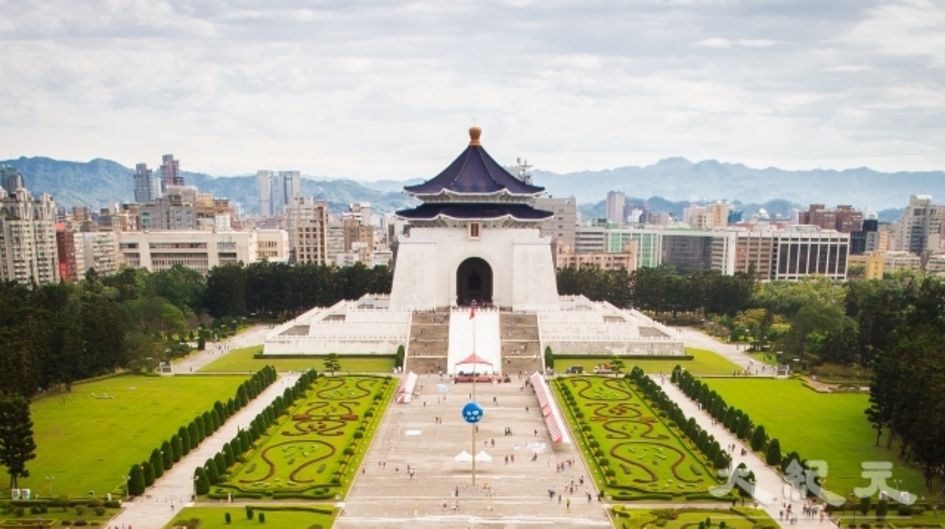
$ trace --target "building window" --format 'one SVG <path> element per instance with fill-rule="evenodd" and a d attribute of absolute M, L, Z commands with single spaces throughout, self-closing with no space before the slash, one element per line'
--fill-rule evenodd
<path fill-rule="evenodd" d="M 469 223 L 469 238 L 474 239 L 478 239 L 480 236 L 480 224 L 477 222 Z"/>

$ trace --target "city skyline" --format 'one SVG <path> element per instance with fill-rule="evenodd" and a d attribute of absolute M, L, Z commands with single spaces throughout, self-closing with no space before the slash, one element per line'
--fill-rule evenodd
<path fill-rule="evenodd" d="M 501 161 L 524 155 L 541 169 L 563 172 L 649 164 L 672 155 L 796 169 L 870 166 L 881 171 L 945 169 L 945 110 L 942 69 L 945 64 L 945 8 L 924 0 L 897 2 L 647 2 L 626 6 L 530 3 L 386 4 L 367 2 L 339 5 L 224 3 L 184 7 L 159 2 L 136 6 L 47 2 L 11 5 L 0 34 L 6 52 L 0 62 L 6 85 L 1 96 L 8 113 L 0 129 L 1 157 L 42 155 L 79 161 L 106 155 L 130 167 L 157 152 L 175 152 L 190 170 L 220 175 L 242 173 L 277 164 L 312 174 L 368 180 L 429 177 L 472 123 L 484 127 L 483 141 Z"/>

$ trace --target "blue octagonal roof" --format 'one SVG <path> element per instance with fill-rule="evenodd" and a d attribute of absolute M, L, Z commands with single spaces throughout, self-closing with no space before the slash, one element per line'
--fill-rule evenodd
<path fill-rule="evenodd" d="M 495 194 L 504 191 L 513 195 L 537 195 L 544 191 L 543 187 L 533 186 L 523 182 L 511 174 L 495 161 L 482 147 L 479 141 L 481 130 L 474 126 L 470 131 L 470 144 L 444 171 L 435 177 L 421 184 L 404 187 L 405 191 L 413 195 L 434 195 L 446 192 L 461 194 Z"/>

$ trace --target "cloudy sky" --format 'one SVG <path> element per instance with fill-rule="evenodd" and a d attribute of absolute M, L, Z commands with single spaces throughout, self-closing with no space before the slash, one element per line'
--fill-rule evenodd
<path fill-rule="evenodd" d="M 540 168 L 559 172 L 653 163 L 669 155 L 795 168 L 869 166 L 884 170 L 945 169 L 945 1 L 735 0 L 558 1 L 212 0 L 185 2 L 151 0 L 0 0 L 0 158 L 39 154 L 78 161 L 104 156 L 128 165 L 142 160 L 154 165 L 166 151 L 180 157 L 184 169 L 220 174 L 246 174 L 260 168 L 299 169 L 305 174 L 371 179 L 433 176 L 465 146 L 469 125 L 482 125 L 484 146 L 502 163 L 523 155 Z"/>

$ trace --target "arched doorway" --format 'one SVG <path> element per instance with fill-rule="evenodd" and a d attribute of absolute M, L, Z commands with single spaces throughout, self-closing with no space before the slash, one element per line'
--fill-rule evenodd
<path fill-rule="evenodd" d="M 474 257 L 464 260 L 459 266 L 456 273 L 456 297 L 458 305 L 468 305 L 475 301 L 479 304 L 492 304 L 493 288 L 493 273 L 489 264 L 481 258 Z"/>

